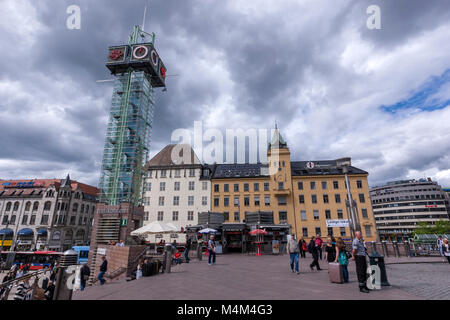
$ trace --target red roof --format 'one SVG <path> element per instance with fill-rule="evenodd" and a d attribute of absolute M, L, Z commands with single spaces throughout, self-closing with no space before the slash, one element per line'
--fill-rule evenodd
<path fill-rule="evenodd" d="M 18 189 L 23 190 L 21 189 L 31 190 L 31 189 L 35 190 L 38 188 L 43 188 L 45 189 L 53 185 L 54 185 L 58 191 L 61 183 L 61 179 L 25 179 L 21 180 L 0 180 L 0 191 L 7 190 L 11 190 L 11 192 Z M 71 179 L 71 187 L 74 192 L 78 188 L 84 193 L 93 195 L 97 196 L 99 192 L 99 189 L 93 186 L 81 183 Z M 14 185 L 18 183 L 26 183 L 28 182 L 34 182 L 33 187 L 31 188 L 24 188 L 20 186 L 14 189 Z M 10 183 L 11 187 L 4 186 L 5 183 Z"/>

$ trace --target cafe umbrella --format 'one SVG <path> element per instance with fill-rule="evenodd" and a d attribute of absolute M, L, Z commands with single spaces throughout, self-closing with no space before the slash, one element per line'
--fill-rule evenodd
<path fill-rule="evenodd" d="M 257 251 L 256 256 L 260 256 L 262 255 L 261 250 L 261 243 L 263 243 L 263 236 L 267 234 L 268 234 L 268 232 L 262 229 L 256 229 L 254 230 L 249 232 L 249 235 L 256 236 L 256 240 L 257 241 L 253 242 L 257 244 Z"/>

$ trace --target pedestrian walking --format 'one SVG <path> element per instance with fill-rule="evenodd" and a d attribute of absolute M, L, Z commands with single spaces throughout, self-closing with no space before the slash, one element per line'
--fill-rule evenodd
<path fill-rule="evenodd" d="M 208 251 L 209 255 L 208 260 L 208 265 L 211 265 L 211 260 L 214 265 L 216 261 L 216 247 L 213 234 L 212 236 L 211 234 L 210 239 L 208 242 Z"/>
<path fill-rule="evenodd" d="M 442 249 L 444 255 L 447 259 L 450 264 L 450 247 L 448 241 L 448 239 L 446 238 L 443 240 Z"/>
<path fill-rule="evenodd" d="M 369 293 L 369 290 L 366 285 L 367 275 L 366 249 L 365 248 L 363 239 L 360 231 L 356 231 L 355 235 L 355 239 L 354 239 L 352 244 L 353 254 L 353 258 L 351 258 L 355 261 L 356 267 L 356 271 L 358 279 L 360 292 Z"/>
<path fill-rule="evenodd" d="M 84 263 L 80 271 L 80 290 L 83 292 L 86 286 L 86 283 L 89 278 L 91 271 L 90 273 L 90 269 L 87 264 L 88 263 Z"/>
<path fill-rule="evenodd" d="M 316 237 L 315 242 L 317 246 L 317 250 L 320 258 L 321 261 L 322 259 L 322 251 L 323 241 L 320 236 L 320 234 L 317 234 Z"/>
<path fill-rule="evenodd" d="M 333 262 L 336 260 L 336 248 L 335 243 L 334 245 L 331 237 L 328 237 L 327 242 L 325 246 L 325 259 L 328 263 Z"/>
<path fill-rule="evenodd" d="M 188 235 L 186 235 L 186 242 L 184 254 L 186 264 L 187 262 L 188 264 L 190 260 L 189 256 L 189 252 L 191 248 L 192 241 Z"/>
<path fill-rule="evenodd" d="M 30 300 L 31 298 L 31 291 L 32 291 L 31 287 L 29 283 L 29 278 L 25 278 L 27 279 L 24 279 L 18 283 L 16 292 L 14 296 L 14 300 Z"/>
<path fill-rule="evenodd" d="M 341 267 L 343 277 L 343 281 L 344 283 L 348 283 L 349 282 L 348 263 L 348 255 L 346 250 L 346 246 L 344 242 L 340 237 L 336 242 L 336 255 L 335 262 L 339 263 Z"/>
<path fill-rule="evenodd" d="M 311 270 L 313 270 L 314 266 L 316 266 L 316 268 L 319 272 L 321 269 L 318 261 L 319 257 L 318 245 L 314 236 L 313 236 L 310 241 L 308 245 L 308 252 L 312 254 L 313 260 L 313 261 L 310 265 Z"/>
<path fill-rule="evenodd" d="M 53 300 L 55 288 L 55 286 L 53 281 L 49 281 L 49 283 L 45 291 L 44 290 L 45 297 L 46 295 L 46 300 Z"/>
<path fill-rule="evenodd" d="M 299 270 L 299 257 L 300 249 L 294 234 L 292 234 L 288 242 L 287 243 L 287 251 L 290 257 L 290 265 L 292 272 L 295 272 L 300 275 Z M 295 265 L 295 271 L 294 270 L 294 263 Z"/>
<path fill-rule="evenodd" d="M 21 277 L 24 275 L 23 270 L 21 267 L 16 273 L 16 278 L 20 278 Z"/>
<path fill-rule="evenodd" d="M 441 256 L 443 256 L 443 241 L 442 236 L 439 236 L 436 243 L 437 245 L 437 249 L 438 247 Z"/>
<path fill-rule="evenodd" d="M 107 261 L 105 256 L 102 256 L 102 261 L 103 261 L 100 267 L 100 272 L 98 276 L 98 280 L 100 281 L 100 285 L 102 285 L 107 281 L 104 278 L 104 274 L 106 273 L 107 269 Z"/>
<path fill-rule="evenodd" d="M 306 242 L 302 236 L 301 239 L 300 239 L 298 244 L 300 252 L 300 256 L 303 258 L 305 258 L 307 249 L 307 245 Z"/>

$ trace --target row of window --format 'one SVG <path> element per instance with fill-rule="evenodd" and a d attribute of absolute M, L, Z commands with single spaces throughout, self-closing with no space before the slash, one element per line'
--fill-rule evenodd
<path fill-rule="evenodd" d="M 398 203 L 390 203 L 382 205 L 374 205 L 373 208 L 375 209 L 384 208 L 409 206 L 431 205 L 445 205 L 445 201 L 427 201 L 425 202 L 418 202 Z"/>
<path fill-rule="evenodd" d="M 147 177 L 149 178 L 153 178 L 153 171 L 155 171 L 155 178 L 157 178 L 158 176 L 158 170 L 149 170 L 147 173 Z M 191 177 L 195 177 L 195 170 L 197 169 L 188 169 L 188 172 L 184 171 L 184 175 L 186 178 L 186 173 L 188 173 L 188 176 Z M 169 171 L 164 169 L 159 171 L 160 175 L 159 177 L 161 178 L 166 178 L 167 176 L 167 171 Z M 175 169 L 174 172 L 174 177 L 181 177 L 181 169 Z M 171 173 L 173 172 L 170 170 L 169 169 L 170 172 L 169 177 L 172 177 Z"/>
<path fill-rule="evenodd" d="M 68 207 L 68 203 L 62 202 L 58 202 L 57 205 L 57 210 L 67 211 Z M 44 211 L 48 211 L 51 210 L 51 204 L 53 204 L 49 201 L 44 202 Z M 89 211 L 89 205 L 87 205 L 81 204 L 81 213 L 85 212 L 86 213 L 90 212 Z M 39 201 L 34 201 L 32 211 L 38 211 L 39 207 Z M 14 212 L 18 211 L 20 203 L 18 201 L 14 203 L 12 210 Z M 25 212 L 30 211 L 32 203 L 29 200 L 25 205 Z M 8 201 L 5 208 L 5 212 L 7 212 L 11 211 L 12 203 Z M 78 212 L 78 207 L 79 207 L 78 203 L 74 203 L 72 211 L 74 212 Z M 95 209 L 93 205 L 91 208 L 93 213 Z"/>
<path fill-rule="evenodd" d="M 445 199 L 445 196 L 442 194 L 437 194 L 425 195 L 421 194 L 423 195 L 416 195 L 406 196 L 396 197 L 377 199 L 375 199 L 371 202 L 376 203 L 381 203 L 395 201 L 409 200 L 420 199 Z"/>
<path fill-rule="evenodd" d="M 406 213 L 417 212 L 440 212 L 447 213 L 447 211 L 445 207 L 441 207 L 443 208 L 426 208 L 408 209 L 388 210 L 378 211 L 374 211 L 374 215 L 385 214 Z"/>
<path fill-rule="evenodd" d="M 188 190 L 190 191 L 194 191 L 195 189 L 195 181 L 189 181 L 188 186 Z M 150 182 L 144 184 L 144 191 L 151 191 L 152 189 L 152 183 Z M 179 181 L 176 181 L 174 182 L 173 191 L 180 191 L 180 183 Z M 160 182 L 160 185 L 159 190 L 162 191 L 166 191 L 166 182 Z M 202 190 L 208 190 L 208 183 L 206 182 L 202 182 Z"/>
<path fill-rule="evenodd" d="M 21 225 L 35 225 L 36 221 L 36 215 L 27 216 L 29 215 L 23 215 L 22 218 Z M 8 215 L 3 215 L 2 225 L 14 225 L 16 222 L 16 215 L 12 215 L 10 219 Z M 66 215 L 59 215 L 54 217 L 54 223 L 58 223 L 61 224 L 64 220 L 64 225 L 66 221 Z M 41 218 L 40 225 L 48 225 L 49 219 L 49 215 L 42 215 Z M 80 216 L 78 220 L 78 225 L 86 225 L 88 220 L 86 216 L 84 217 Z M 70 221 L 70 225 L 76 225 L 76 216 L 71 216 Z M 28 218 L 30 218 L 29 220 L 28 222 Z M 92 223 L 92 217 L 91 220 Z"/>
<path fill-rule="evenodd" d="M 446 217 L 442 215 L 413 215 L 411 216 L 402 216 L 384 217 L 376 217 L 375 219 L 376 221 L 391 220 L 397 220 L 412 219 L 410 220 L 419 219 L 441 219 Z"/>
<path fill-rule="evenodd" d="M 401 189 L 398 191 L 392 191 L 392 189 L 378 190 L 374 190 L 374 195 L 379 195 L 392 194 L 402 193 L 419 192 L 425 192 L 438 191 L 439 189 L 435 187 L 431 188 L 423 189 Z"/>
<path fill-rule="evenodd" d="M 164 211 L 158 211 L 157 214 L 157 221 L 164 221 Z M 194 211 L 187 211 L 187 220 L 189 221 L 193 221 L 194 219 Z M 172 221 L 178 221 L 179 219 L 179 211 L 173 211 L 172 214 Z M 148 212 L 144 212 L 144 220 L 147 221 L 149 220 L 149 214 Z"/>
<path fill-rule="evenodd" d="M 360 203 L 365 203 L 365 197 L 364 193 L 359 193 L 361 194 L 358 194 Z M 324 194 L 322 195 L 323 203 L 329 203 L 329 196 L 328 194 Z M 335 200 L 335 203 L 341 203 L 341 195 L 339 194 L 335 194 L 334 196 Z M 311 202 L 314 203 L 318 203 L 317 196 L 318 195 L 312 194 L 311 197 Z M 300 194 L 299 197 L 299 203 L 303 204 L 305 201 L 304 195 Z M 345 196 L 348 198 L 348 195 Z"/>
<path fill-rule="evenodd" d="M 306 210 L 301 210 L 300 212 L 301 220 L 306 222 L 307 218 L 307 214 Z M 368 219 L 368 212 L 366 208 L 361 208 L 361 213 L 363 218 Z M 320 210 L 313 210 L 313 219 L 316 220 L 320 220 L 319 211 Z M 332 219 L 331 212 L 331 210 L 327 209 L 323 212 L 325 212 L 325 219 Z M 340 219 L 344 219 L 343 213 L 343 209 L 337 209 L 337 218 Z"/>
<path fill-rule="evenodd" d="M 173 199 L 173 205 L 176 206 L 180 205 L 180 196 L 174 196 Z M 188 196 L 188 206 L 193 206 L 195 201 L 194 202 L 195 198 L 194 196 Z M 165 197 L 160 195 L 158 205 L 160 206 L 164 206 L 165 204 Z M 151 205 L 151 197 L 144 197 L 144 205 L 149 206 Z M 208 197 L 206 196 L 202 196 L 202 206 L 207 206 L 208 204 Z"/>

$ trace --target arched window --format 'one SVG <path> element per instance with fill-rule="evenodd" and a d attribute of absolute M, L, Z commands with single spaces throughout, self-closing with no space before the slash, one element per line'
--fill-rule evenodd
<path fill-rule="evenodd" d="M 73 234 L 72 230 L 67 230 L 69 231 L 66 231 L 64 239 L 67 240 L 71 240 L 73 236 Z"/>
<path fill-rule="evenodd" d="M 6 209 L 4 210 L 9 211 L 11 210 L 12 203 L 10 202 L 8 202 L 6 206 Z"/>
<path fill-rule="evenodd" d="M 77 212 L 78 210 L 78 203 L 74 203 L 73 206 L 73 212 Z"/>
<path fill-rule="evenodd" d="M 52 202 L 49 201 L 45 202 L 44 207 L 44 211 L 47 211 L 51 209 L 51 203 Z"/>
<path fill-rule="evenodd" d="M 95 206 L 92 206 L 92 214 L 94 214 L 95 210 Z"/>
<path fill-rule="evenodd" d="M 84 204 L 82 204 L 81 207 L 81 211 L 83 214 L 84 210 Z"/>
<path fill-rule="evenodd" d="M 35 201 L 37 202 L 34 202 L 33 207 L 33 211 L 37 211 L 39 207 L 39 202 Z"/>
<path fill-rule="evenodd" d="M 61 208 L 61 204 L 59 201 L 57 204 L 57 210 L 59 211 Z"/>
<path fill-rule="evenodd" d="M 31 208 L 31 203 L 32 202 L 28 201 L 25 206 L 25 211 L 29 211 Z"/>
<path fill-rule="evenodd" d="M 19 203 L 17 200 L 14 204 L 13 212 L 14 211 L 18 211 L 19 207 Z"/>
<path fill-rule="evenodd" d="M 86 209 L 85 213 L 88 213 L 89 211 L 89 205 L 86 205 Z"/>
<path fill-rule="evenodd" d="M 82 229 L 80 229 L 76 234 L 76 238 L 77 240 L 81 240 L 85 238 L 84 237 L 85 231 Z"/>

